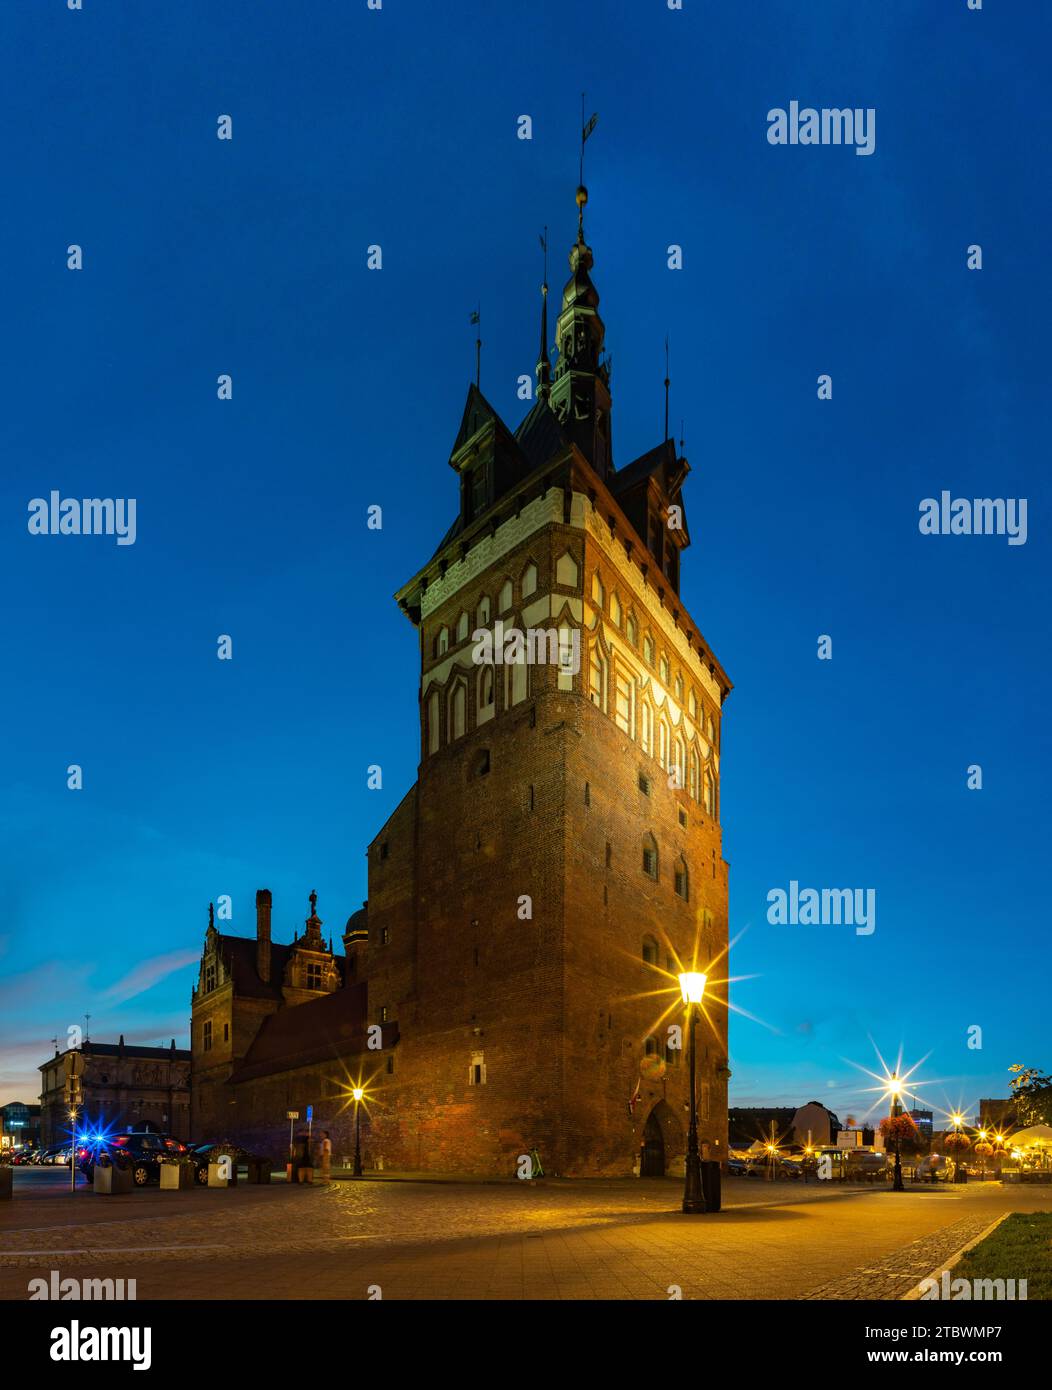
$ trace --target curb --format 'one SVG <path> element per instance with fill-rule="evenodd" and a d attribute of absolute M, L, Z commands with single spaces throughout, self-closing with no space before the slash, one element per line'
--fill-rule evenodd
<path fill-rule="evenodd" d="M 915 1301 L 921 1298 L 921 1285 L 929 1279 L 935 1279 L 938 1283 L 938 1278 L 944 1271 L 949 1272 L 968 1251 L 985 1239 L 1012 1213 L 1006 1212 L 993 1221 L 990 1225 L 945 1260 L 941 1261 L 934 1269 L 905 1294 L 898 1301 Z"/>

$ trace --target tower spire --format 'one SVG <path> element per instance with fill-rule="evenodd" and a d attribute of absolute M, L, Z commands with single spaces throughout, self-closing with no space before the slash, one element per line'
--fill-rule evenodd
<path fill-rule="evenodd" d="M 549 358 L 547 341 L 548 337 L 547 302 L 548 293 L 547 272 L 547 257 L 548 253 L 547 236 L 547 226 L 545 226 L 543 234 L 540 239 L 544 257 L 544 272 L 541 290 L 542 296 L 542 304 L 540 338 L 540 351 L 536 370 L 537 380 L 537 394 L 538 400 L 548 401 L 551 387 L 551 366 Z"/>
<path fill-rule="evenodd" d="M 669 339 L 667 334 L 665 340 L 666 372 L 664 383 L 665 400 L 664 421 L 664 439 L 667 443 L 669 436 L 669 401 L 670 379 L 670 362 Z"/>

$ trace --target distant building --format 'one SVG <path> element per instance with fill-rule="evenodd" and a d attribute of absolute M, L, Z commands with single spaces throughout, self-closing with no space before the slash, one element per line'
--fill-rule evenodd
<path fill-rule="evenodd" d="M 1012 1126 L 1015 1122 L 1014 1101 L 1010 1099 L 979 1099 L 979 1127 L 996 1130 L 1003 1130 Z"/>
<path fill-rule="evenodd" d="M 41 1124 L 41 1107 L 36 1104 L 31 1104 L 15 1101 L 0 1107 L 0 1149 L 12 1149 L 26 1146 L 35 1147 L 40 1142 Z"/>
<path fill-rule="evenodd" d="M 728 1109 L 728 1142 L 731 1147 L 747 1148 L 755 1141 L 768 1141 L 773 1126 L 776 1140 L 781 1143 L 795 1142 L 792 1138 L 794 1117 L 798 1111 L 792 1107 L 740 1107 Z"/>
<path fill-rule="evenodd" d="M 817 1101 L 811 1101 L 798 1109 L 793 1116 L 792 1125 L 795 1136 L 794 1142 L 806 1145 L 809 1141 L 816 1146 L 823 1146 L 835 1144 L 841 1127 L 838 1117 Z"/>
<path fill-rule="evenodd" d="M 85 1041 L 80 1051 L 84 1059 L 82 1124 L 95 1128 L 114 1130 L 148 1127 L 184 1139 L 189 1136 L 190 1074 L 191 1052 L 177 1049 L 173 1038 L 168 1048 L 125 1044 L 123 1033 L 116 1044 Z M 56 1054 L 41 1066 L 41 1143 L 48 1145 L 69 1137 L 70 1123 L 65 1093 L 67 1051 Z"/>
<path fill-rule="evenodd" d="M 930 1142 L 933 1134 L 933 1111 L 913 1109 L 909 1113 L 922 1137 Z"/>

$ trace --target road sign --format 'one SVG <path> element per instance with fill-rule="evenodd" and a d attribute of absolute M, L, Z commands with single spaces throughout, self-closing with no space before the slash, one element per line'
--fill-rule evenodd
<path fill-rule="evenodd" d="M 309 1123 L 311 1122 L 313 1117 L 313 1106 L 308 1104 L 306 1112 L 306 1117 Z"/>
<path fill-rule="evenodd" d="M 290 1120 L 295 1120 L 299 1118 L 299 1111 L 291 1110 L 287 1112 L 286 1118 Z"/>

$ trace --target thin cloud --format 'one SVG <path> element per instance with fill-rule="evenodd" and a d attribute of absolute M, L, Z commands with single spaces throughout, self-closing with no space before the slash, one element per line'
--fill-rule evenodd
<path fill-rule="evenodd" d="M 144 992 L 172 973 L 198 960 L 200 956 L 199 948 L 185 948 L 157 956 L 142 962 L 115 983 L 99 993 L 97 1000 L 100 1005 L 113 1005 L 122 1003 Z"/>

